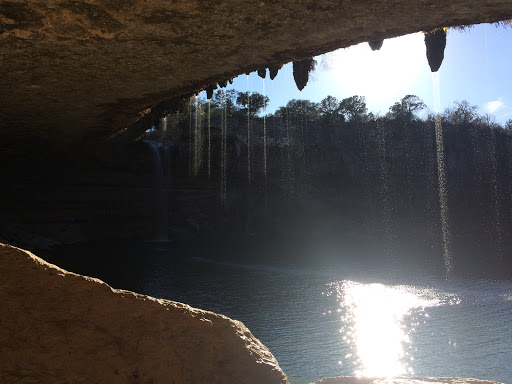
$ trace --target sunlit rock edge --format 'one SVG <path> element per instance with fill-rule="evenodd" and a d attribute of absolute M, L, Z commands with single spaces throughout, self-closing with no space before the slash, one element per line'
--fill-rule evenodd
<path fill-rule="evenodd" d="M 0 366 L 0 382 L 42 383 L 57 382 L 80 383 L 84 382 L 105 383 L 235 383 L 288 383 L 274 356 L 242 323 L 214 313 L 193 308 L 185 304 L 155 298 L 112 288 L 100 280 L 68 272 L 47 262 L 27 251 L 0 243 L 0 355 L 2 359 Z"/>
<path fill-rule="evenodd" d="M 494 381 L 482 380 L 471 378 L 459 378 L 437 377 L 408 377 L 386 378 L 367 378 L 345 377 L 335 377 L 331 378 L 325 378 L 313 384 L 504 384 Z"/>

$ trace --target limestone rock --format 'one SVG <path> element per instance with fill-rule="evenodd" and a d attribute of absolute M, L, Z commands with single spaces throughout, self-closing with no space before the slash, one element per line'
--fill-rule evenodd
<path fill-rule="evenodd" d="M 424 37 L 426 48 L 426 53 L 428 62 L 432 72 L 437 72 L 439 69 L 444 59 L 444 53 L 446 45 L 446 41 L 447 37 L 445 29 L 436 29 L 425 33 Z"/>
<path fill-rule="evenodd" d="M 41 0 L 1 0 L 0 6 L 0 130 L 3 136 L 0 145 L 0 160 L 5 162 L 24 149 L 28 154 L 45 145 L 54 144 L 55 149 L 68 150 L 75 154 L 77 145 L 83 146 L 87 154 L 100 142 L 138 120 L 140 112 L 172 97 L 192 92 L 239 74 L 303 59 L 365 41 L 383 39 L 444 26 L 498 21 L 512 18 L 512 2 L 500 0 L 388 0 L 345 1 L 319 0 L 302 2 L 294 1 L 271 1 L 227 0 L 223 1 L 103 0 L 73 1 Z"/>
<path fill-rule="evenodd" d="M 336 377 L 332 378 L 325 378 L 313 384 L 503 384 L 498 382 L 469 378 L 447 378 L 425 377 L 401 377 L 389 379 L 377 378 L 367 378 L 345 377 Z"/>
<path fill-rule="evenodd" d="M 9 383 L 179 383 L 289 383 L 272 354 L 242 323 L 214 313 L 196 309 L 184 304 L 154 298 L 112 288 L 99 280 L 71 273 L 50 264 L 29 252 L 0 243 L 0 383 Z"/>

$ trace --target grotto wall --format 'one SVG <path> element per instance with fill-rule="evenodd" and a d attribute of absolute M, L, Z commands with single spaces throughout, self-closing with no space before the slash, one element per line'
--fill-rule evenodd
<path fill-rule="evenodd" d="M 0 3 L 0 127 L 2 134 L 0 152 L 5 158 L 14 157 L 22 147 L 29 151 L 44 150 L 47 145 L 76 152 L 78 147 L 90 148 L 133 123 L 161 101 L 194 91 L 243 73 L 302 59 L 365 41 L 374 41 L 441 26 L 488 22 L 512 18 L 512 2 L 508 0 L 401 0 L 379 1 L 339 0 L 275 1 L 229 0 L 220 2 L 179 0 L 171 2 L 163 0 L 91 0 L 85 1 L 35 0 L 28 3 L 22 0 L 7 0 Z"/>
<path fill-rule="evenodd" d="M 0 383 L 43 383 L 63 382 L 70 383 L 216 383 L 289 383 L 272 354 L 242 323 L 214 313 L 193 308 L 187 305 L 114 289 L 99 280 L 70 273 L 44 261 L 29 252 L 3 244 L 0 244 L 0 353 Z"/>

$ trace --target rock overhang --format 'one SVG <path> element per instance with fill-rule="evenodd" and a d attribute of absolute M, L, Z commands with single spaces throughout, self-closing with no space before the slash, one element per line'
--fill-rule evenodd
<path fill-rule="evenodd" d="M 144 0 L 32 1 L 11 0 L 0 3 L 0 106 L 3 150 L 32 141 L 36 147 L 44 140 L 64 147 L 76 145 L 90 147 L 118 133 L 144 116 L 146 111 L 169 99 L 186 97 L 190 93 L 241 74 L 307 58 L 365 41 L 374 41 L 443 26 L 491 22 L 512 18 L 512 0 L 469 1 L 465 0 L 369 0 L 251 1 L 229 0 L 220 2 L 179 0 L 171 2 L 160 0 Z"/>

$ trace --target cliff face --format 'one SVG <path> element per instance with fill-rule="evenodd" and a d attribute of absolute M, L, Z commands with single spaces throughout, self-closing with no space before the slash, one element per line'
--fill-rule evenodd
<path fill-rule="evenodd" d="M 10 0 L 0 3 L 0 127 L 2 134 L 2 153 L 9 155 L 17 152 L 15 148 L 31 144 L 31 149 L 40 149 L 42 139 L 61 147 L 94 144 L 131 124 L 159 102 L 247 72 L 312 56 L 365 41 L 382 39 L 442 26 L 471 23 L 489 22 L 512 18 L 512 3 L 507 0 L 420 0 L 362 1 L 352 0 L 270 1 L 230 0 L 221 2 L 180 0 L 171 2 L 163 0 L 91 0 L 79 2 L 36 0 L 28 3 L 21 0 Z"/>
<path fill-rule="evenodd" d="M 43 383 L 59 382 L 74 383 L 272 383 L 289 383 L 272 354 L 242 323 L 214 313 L 196 309 L 184 304 L 156 299 L 126 291 L 115 290 L 99 280 L 70 273 L 48 263 L 26 251 L 0 244 L 0 355 L 0 382 Z"/>

